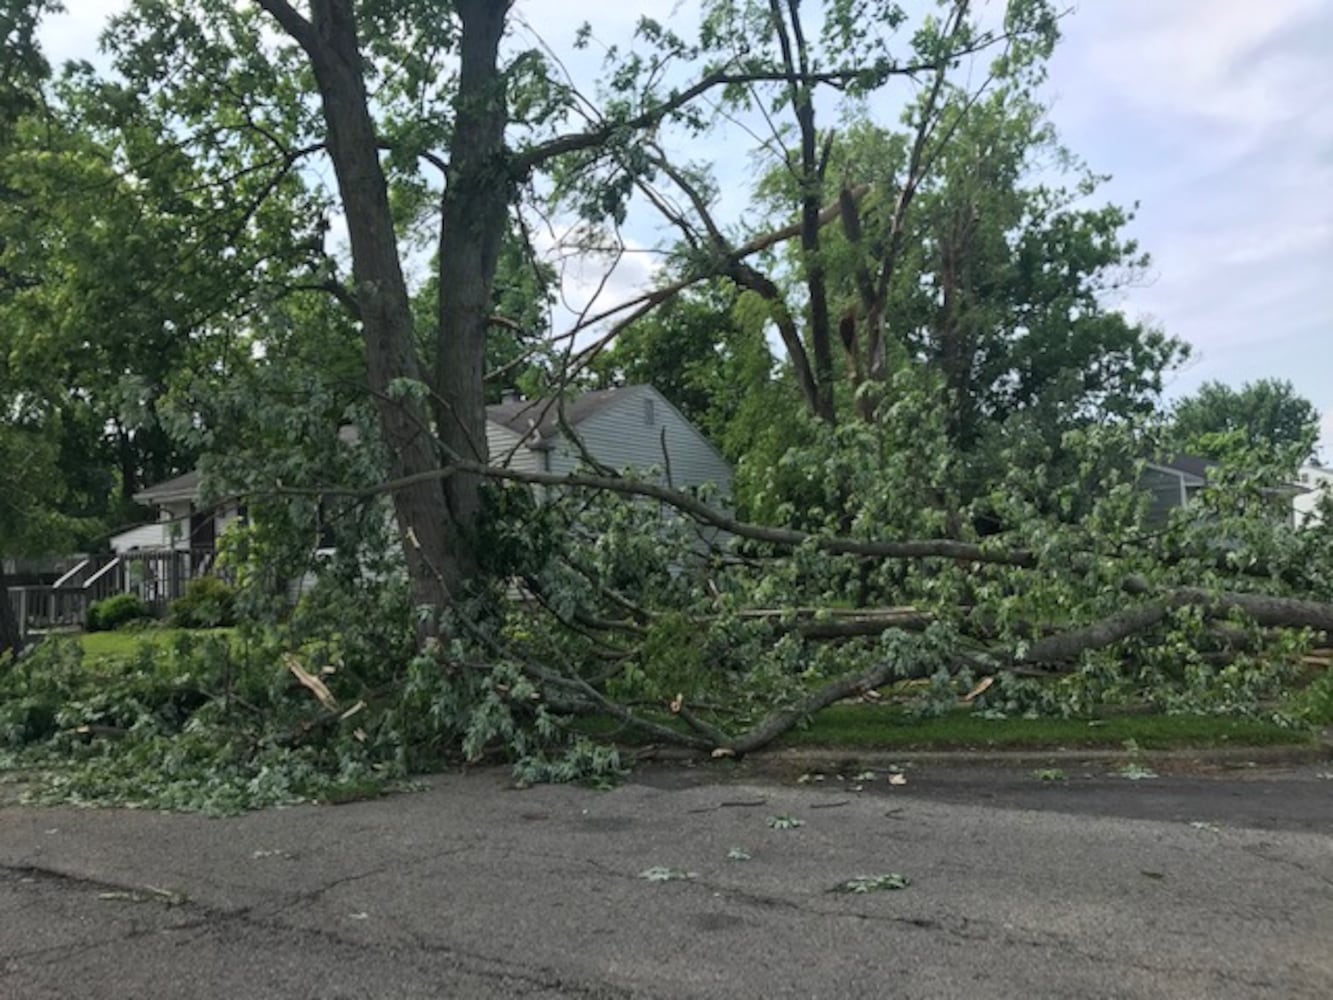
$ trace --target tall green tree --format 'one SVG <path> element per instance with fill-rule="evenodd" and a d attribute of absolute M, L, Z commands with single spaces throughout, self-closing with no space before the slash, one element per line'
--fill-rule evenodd
<path fill-rule="evenodd" d="M 764 135 L 755 154 L 767 165 L 757 218 L 791 224 L 751 226 L 738 239 L 711 215 L 717 192 L 700 169 L 684 169 L 657 155 L 653 163 L 684 196 L 683 208 L 664 196 L 655 200 L 682 234 L 698 270 L 727 277 L 765 302 L 809 411 L 829 424 L 838 420 L 839 343 L 856 354 L 859 383 L 884 383 L 900 350 L 888 311 L 904 257 L 912 250 L 908 217 L 963 114 L 994 81 L 1031 79 L 1057 38 L 1054 10 L 1043 0 L 1017 0 L 1006 4 L 1002 28 L 983 28 L 967 0 L 944 3 L 915 26 L 908 52 L 923 85 L 902 114 L 908 133 L 888 161 L 859 176 L 834 166 L 840 131 L 820 124 L 833 87 L 844 97 L 844 108 L 853 118 L 891 73 L 906 65 L 903 53 L 893 51 L 894 32 L 908 20 L 903 9 L 893 3 L 831 3 L 819 31 L 796 3 L 732 3 L 718 0 L 707 5 L 702 45 L 715 59 L 735 59 L 772 68 L 773 85 L 729 87 L 724 97 L 732 114 L 752 114 Z M 859 259 L 834 262 L 829 225 L 840 219 L 849 241 L 860 248 Z M 857 308 L 839 310 L 834 286 L 854 276 Z M 857 75 L 841 79 L 822 72 L 821 67 L 848 63 L 862 67 Z M 790 239 L 800 249 L 775 263 L 768 251 Z M 967 83 L 974 62 L 982 64 L 985 81 L 979 89 Z M 856 386 L 863 414 L 873 410 L 873 401 Z M 879 204 L 873 215 L 860 206 L 873 192 Z"/>
<path fill-rule="evenodd" d="M 1078 167 L 1060 147 L 1042 109 L 1022 88 L 1001 86 L 966 109 L 951 108 L 946 127 L 952 130 L 906 221 L 912 249 L 904 255 L 889 307 L 890 325 L 909 358 L 921 360 L 938 373 L 945 387 L 950 441 L 963 452 L 975 449 L 985 429 L 1038 406 L 1057 418 L 1051 429 L 1054 435 L 1090 420 L 1122 419 L 1150 414 L 1161 390 L 1161 375 L 1185 355 L 1185 346 L 1123 316 L 1103 303 L 1105 293 L 1140 279 L 1149 260 L 1123 232 L 1131 216 L 1117 205 L 1089 206 L 1099 179 Z M 1073 185 L 1034 177 L 1043 161 L 1068 164 L 1075 172 Z"/>
<path fill-rule="evenodd" d="M 349 281 L 335 252 L 312 253 L 307 287 L 323 286 L 353 313 L 363 333 L 369 393 L 375 398 L 395 480 L 394 503 L 417 605 L 447 609 L 477 572 L 476 528 L 482 505 L 477 468 L 486 458 L 484 427 L 487 355 L 496 299 L 496 279 L 515 204 L 538 197 L 548 208 L 580 215 L 586 232 L 612 228 L 625 218 L 628 201 L 660 170 L 653 138 L 667 126 L 698 133 L 707 127 L 701 97 L 765 88 L 804 109 L 816 88 L 840 88 L 866 95 L 896 76 L 944 72 L 960 51 L 996 42 L 998 33 L 940 29 L 930 20 L 904 59 L 891 58 L 871 21 L 897 28 L 903 19 L 883 0 L 831 4 L 817 29 L 814 16 L 789 3 L 778 20 L 759 3 L 710 4 L 701 40 L 690 43 L 650 18 L 640 23 L 636 48 L 612 51 L 608 70 L 615 95 L 595 110 L 562 79 L 540 47 L 511 53 L 503 48 L 512 4 L 479 0 L 432 4 L 401 0 L 367 7 L 347 0 L 262 0 L 254 7 L 141 0 L 106 35 L 125 83 L 109 95 L 129 108 L 132 94 L 148 94 L 123 117 L 146 142 L 128 160 L 147 174 L 158 158 L 180 154 L 205 176 L 254 186 L 244 224 L 227 232 L 237 250 L 265 244 L 270 251 L 245 272 L 289 284 L 300 235 L 335 215 L 346 224 L 351 262 Z M 281 192 L 313 157 L 325 157 L 334 177 L 323 212 L 313 199 L 307 213 L 264 218 L 268 187 Z M 426 325 L 413 305 L 420 206 L 434 202 L 431 244 L 437 297 L 430 349 L 420 349 Z M 791 50 L 792 35 L 831 35 L 823 65 Z M 1041 2 L 1020 0 L 1018 34 L 1039 28 Z M 764 21 L 763 44 L 745 52 L 744 28 L 757 17 Z M 828 343 L 820 342 L 821 371 L 829 367 Z M 964 20 L 968 4 L 960 0 L 952 8 Z"/>
<path fill-rule="evenodd" d="M 60 498 L 60 481 L 57 472 L 57 437 L 49 419 L 44 420 L 35 399 L 14 378 L 12 359 L 0 351 L 0 658 L 20 647 L 20 629 L 9 601 L 6 562 L 12 558 L 37 553 L 61 535 L 61 523 L 55 512 Z M 60 7 L 42 0 L 3 0 L 0 4 L 0 314 L 12 298 L 41 279 L 31 265 L 13 253 L 11 232 L 30 206 L 24 192 L 13 183 L 7 164 L 19 145 L 24 122 L 40 108 L 50 69 L 35 39 L 42 15 Z"/>
<path fill-rule="evenodd" d="M 1170 412 L 1170 436 L 1175 447 L 1210 458 L 1222 460 L 1239 449 L 1257 449 L 1290 466 L 1309 460 L 1319 436 L 1320 413 L 1311 402 L 1298 394 L 1288 380 L 1260 379 L 1242 384 L 1238 390 L 1216 381 L 1205 382 L 1196 393 L 1179 401 Z"/>
<path fill-rule="evenodd" d="M 179 146 L 180 121 L 164 118 L 127 86 L 101 78 L 88 65 L 75 65 L 53 80 L 44 75 L 20 114 L 10 116 L 0 169 L 7 210 L 0 219 L 0 269 L 8 278 L 0 303 L 0 357 L 5 393 L 22 397 L 28 421 L 46 420 L 59 432 L 58 470 L 65 483 L 65 505 L 114 526 L 147 514 L 131 502 L 136 490 L 193 466 L 196 446 L 172 429 L 194 420 L 179 407 L 193 380 L 204 374 L 226 374 L 249 362 L 240 318 L 255 305 L 253 292 L 274 270 L 306 265 L 311 252 L 300 244 L 310 233 L 283 211 L 303 190 L 288 170 L 229 170 L 217 155 L 185 156 Z M 282 246 L 239 241 L 242 231 L 261 228 L 289 234 Z"/>

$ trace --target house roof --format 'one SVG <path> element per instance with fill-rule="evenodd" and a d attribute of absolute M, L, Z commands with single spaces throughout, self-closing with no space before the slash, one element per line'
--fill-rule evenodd
<path fill-rule="evenodd" d="M 486 417 L 488 421 L 499 424 L 525 438 L 535 433 L 535 439 L 528 446 L 538 447 L 559 433 L 560 407 L 557 397 L 547 397 L 538 399 L 509 401 L 486 407 Z M 571 427 L 576 427 L 585 420 L 604 409 L 620 396 L 643 387 L 637 385 L 588 392 L 563 404 L 564 421 Z"/>
<path fill-rule="evenodd" d="M 1218 468 L 1220 464 L 1216 461 L 1193 455 L 1182 454 L 1168 457 L 1160 457 L 1148 463 L 1149 467 L 1179 475 L 1187 487 L 1207 486 L 1212 471 Z M 1264 488 L 1262 492 L 1275 495 L 1294 495 L 1310 491 L 1297 483 L 1284 482 Z"/>
<path fill-rule="evenodd" d="M 183 500 L 194 500 L 198 494 L 201 478 L 200 472 L 196 469 L 171 479 L 150 486 L 133 494 L 133 498 L 136 503 L 151 505 Z"/>
<path fill-rule="evenodd" d="M 1190 485 L 1201 485 L 1207 480 L 1209 471 L 1218 464 L 1214 461 L 1198 456 L 1181 454 L 1179 455 L 1159 457 L 1149 464 L 1161 469 L 1182 474 Z"/>

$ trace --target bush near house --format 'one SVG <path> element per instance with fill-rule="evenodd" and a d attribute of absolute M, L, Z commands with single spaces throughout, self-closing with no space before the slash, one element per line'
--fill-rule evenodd
<path fill-rule="evenodd" d="M 174 627 L 191 629 L 214 628 L 235 625 L 235 593 L 229 585 L 217 577 L 206 576 L 190 581 L 183 596 L 171 604 L 168 621 Z"/>
<path fill-rule="evenodd" d="M 133 594 L 118 594 L 101 601 L 95 602 L 89 607 L 87 627 L 89 631 L 111 631 L 120 629 L 132 623 L 143 621 L 152 617 L 152 611 L 144 600 Z"/>

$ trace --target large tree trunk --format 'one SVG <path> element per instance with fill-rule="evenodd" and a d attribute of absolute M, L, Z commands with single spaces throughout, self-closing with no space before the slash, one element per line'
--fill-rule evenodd
<path fill-rule="evenodd" d="M 370 390 L 375 394 L 382 431 L 390 453 L 394 478 L 423 477 L 393 492 L 395 515 L 402 536 L 415 604 L 438 609 L 446 608 L 469 570 L 448 543 L 451 514 L 440 479 L 428 477 L 438 464 L 427 407 L 410 395 L 391 391 L 395 383 L 424 381 L 413 339 L 414 327 L 373 120 L 369 110 L 353 0 L 311 0 L 309 22 L 284 0 L 259 0 L 262 5 L 302 47 L 310 60 L 320 92 L 327 129 L 327 148 L 334 167 L 349 232 L 356 294 L 365 341 Z M 424 633 L 435 630 L 427 621 Z"/>
<path fill-rule="evenodd" d="M 8 596 L 8 578 L 4 571 L 3 564 L 0 564 L 0 657 L 11 651 L 16 654 L 21 647 L 22 640 L 20 623 L 14 613 Z"/>
<path fill-rule="evenodd" d="M 459 84 L 455 104 L 455 121 L 446 188 L 442 201 L 439 252 L 438 337 L 434 378 L 436 431 L 450 455 L 486 463 L 484 380 L 485 347 L 498 256 L 506 225 L 511 182 L 503 142 L 507 116 L 505 79 L 497 67 L 498 46 L 503 33 L 509 3 L 496 0 L 454 0 L 462 25 Z M 449 477 L 444 486 L 451 517 L 447 531 L 462 570 L 475 568 L 473 527 L 480 512 L 480 477 L 465 473 Z"/>

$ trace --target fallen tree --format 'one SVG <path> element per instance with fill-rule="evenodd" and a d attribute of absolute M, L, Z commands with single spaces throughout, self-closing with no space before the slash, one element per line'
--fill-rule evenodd
<path fill-rule="evenodd" d="M 579 563 L 580 597 L 572 600 L 551 578 L 551 567 L 574 557 L 574 548 L 554 543 L 547 564 L 525 574 L 529 621 L 541 620 L 561 638 L 518 642 L 471 620 L 463 628 L 483 643 L 487 661 L 512 660 L 535 686 L 530 697 L 566 714 L 602 714 L 650 739 L 726 756 L 760 750 L 828 705 L 899 681 L 1015 677 L 1052 681 L 1078 674 L 1097 653 L 1116 654 L 1134 642 L 1160 645 L 1192 628 L 1190 660 L 1215 668 L 1260 661 L 1282 642 L 1289 644 L 1275 658 L 1288 658 L 1319 636 L 1333 636 L 1333 603 L 1293 595 L 1235 589 L 1256 583 L 1253 575 L 1206 550 L 1192 563 L 1174 555 L 1154 582 L 1140 570 L 1147 553 L 1072 529 L 1064 544 L 1041 551 L 1003 534 L 989 539 L 856 537 L 747 522 L 691 493 L 640 478 L 581 472 L 559 475 L 455 461 L 429 474 L 444 479 L 461 471 L 516 488 L 537 486 L 575 498 L 535 508 L 538 524 L 557 521 L 559 538 L 604 541 L 617 516 L 638 535 L 610 532 L 617 545 L 637 543 L 657 552 L 656 585 L 640 580 L 631 596 L 606 582 L 606 570 Z M 850 566 L 905 564 L 917 580 L 909 605 L 852 607 L 795 602 L 781 607 L 751 602 L 739 581 L 803 559 Z M 708 707 L 726 703 L 728 694 L 716 679 L 736 667 L 703 668 L 678 682 L 659 664 L 673 655 L 688 659 L 715 634 L 737 647 L 718 656 L 729 664 L 753 651 L 758 659 L 786 643 L 797 643 L 803 655 L 835 666 L 811 671 L 801 683 L 781 683 L 730 720 Z M 1053 616 L 1017 615 L 1003 601 L 916 600 L 923 582 L 947 593 L 1004 586 L 1019 602 L 1041 588 L 1060 593 L 1066 608 Z M 410 484 L 397 480 L 356 488 L 277 489 L 275 494 L 337 496 L 362 503 Z M 692 549 L 683 528 L 693 523 L 721 533 L 707 552 Z M 1210 586 L 1181 586 L 1181 576 L 1208 573 Z M 692 579 L 699 589 L 692 597 L 681 597 L 680 579 Z M 734 558 L 735 545 L 750 545 L 757 558 Z M 640 673 L 666 675 L 640 683 L 625 680 Z M 819 647 L 851 653 L 824 656 Z M 796 572 L 792 592 L 803 586 Z"/>

